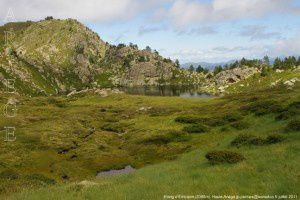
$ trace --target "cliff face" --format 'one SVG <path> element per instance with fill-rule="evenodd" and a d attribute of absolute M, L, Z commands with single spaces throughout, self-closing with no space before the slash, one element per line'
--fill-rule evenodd
<path fill-rule="evenodd" d="M 168 83 L 172 77 L 173 71 L 176 71 L 174 64 L 171 60 L 163 58 L 156 52 L 144 50 L 140 50 L 135 46 L 114 46 L 104 42 L 98 35 L 82 24 L 75 20 L 69 19 L 67 20 L 46 20 L 38 22 L 12 23 L 0 27 L 0 48 L 1 52 L 0 61 L 0 70 L 1 88 L 5 89 L 5 79 L 15 78 L 15 87 L 19 93 L 41 94 L 52 94 L 74 90 L 79 90 L 89 87 L 104 87 L 120 85 L 155 85 Z M 9 31 L 13 32 L 11 40 L 7 45 L 4 41 L 5 37 L 5 31 Z"/>
<path fill-rule="evenodd" d="M 135 47 L 131 46 L 121 47 L 110 46 L 107 51 L 106 58 L 103 66 L 109 66 L 113 69 L 114 75 L 111 79 L 112 83 L 116 85 L 124 85 L 128 86 L 137 85 L 153 85 L 162 84 L 171 80 L 173 73 L 176 69 L 172 61 L 164 58 L 157 53 L 159 52 L 154 53 L 146 50 L 139 50 Z"/>

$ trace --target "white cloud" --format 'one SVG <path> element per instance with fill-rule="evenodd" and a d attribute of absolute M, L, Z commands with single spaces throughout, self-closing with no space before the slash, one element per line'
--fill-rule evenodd
<path fill-rule="evenodd" d="M 151 8 L 156 5 L 159 4 L 159 0 L 152 0 L 145 2 L 138 0 L 78 0 L 14 0 L 16 1 L 8 0 L 0 0 L 0 11 L 1 15 L 0 18 L 4 19 L 10 7 L 13 11 L 17 21 L 26 20 L 39 20 L 44 18 L 47 16 L 52 16 L 56 18 L 74 18 L 84 22 L 102 22 L 121 21 L 132 18 L 142 11 L 150 7 Z"/>
<path fill-rule="evenodd" d="M 281 35 L 279 32 L 274 31 L 270 31 L 268 27 L 263 25 L 252 25 L 248 26 L 244 26 L 242 30 L 239 34 L 240 36 L 249 37 L 251 41 L 255 40 L 270 39 L 280 39 Z"/>
<path fill-rule="evenodd" d="M 169 27 L 165 26 L 159 25 L 161 26 L 141 26 L 139 29 L 138 35 L 141 36 L 145 35 L 146 34 L 157 32 L 162 31 L 166 31 L 169 29 L 167 28 Z"/>
<path fill-rule="evenodd" d="M 271 56 L 273 57 L 282 56 L 289 56 L 293 55 L 298 56 L 300 55 L 300 33 L 299 33 L 293 37 L 286 39 L 282 39 L 273 44 L 274 45 L 267 46 L 267 50 L 266 53 Z"/>
<path fill-rule="evenodd" d="M 174 51 L 167 55 L 173 59 L 179 59 L 181 63 L 192 62 L 196 62 L 203 61 L 216 63 L 214 62 L 222 62 L 231 60 L 236 59 L 240 59 L 243 57 L 251 59 L 252 58 L 259 58 L 257 59 L 263 58 L 263 56 L 267 55 L 273 58 L 285 56 L 285 57 L 294 55 L 295 56 L 300 56 L 300 32 L 294 36 L 287 39 L 283 39 L 279 40 L 274 43 L 268 45 L 262 44 L 239 46 L 225 47 L 227 46 L 216 46 L 211 48 L 203 49 L 183 49 L 176 51 Z"/>
<path fill-rule="evenodd" d="M 179 27 L 195 23 L 218 22 L 235 20 L 239 20 L 243 18 L 257 18 L 262 17 L 274 12 L 289 13 L 289 14 L 296 13 L 300 14 L 300 8 L 293 6 L 293 0 L 231 0 L 214 0 L 210 3 L 205 3 L 194 0 L 175 0 L 172 6 L 169 11 L 168 15 L 172 22 Z"/>
<path fill-rule="evenodd" d="M 197 62 L 201 61 L 210 62 L 216 63 L 214 62 L 221 62 L 230 60 L 235 59 L 241 59 L 242 57 L 253 58 L 259 58 L 263 55 L 266 55 L 261 52 L 264 52 L 264 47 L 258 46 L 239 46 L 227 47 L 221 46 L 217 46 L 209 49 L 184 49 L 174 52 L 169 55 L 172 59 L 174 59 L 178 58 L 182 63 L 189 62 Z"/>

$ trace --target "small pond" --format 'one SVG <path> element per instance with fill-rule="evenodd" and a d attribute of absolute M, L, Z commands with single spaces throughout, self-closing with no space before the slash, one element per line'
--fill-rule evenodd
<path fill-rule="evenodd" d="M 129 165 L 125 167 L 126 168 L 116 170 L 114 169 L 107 171 L 103 171 L 98 173 L 96 177 L 97 178 L 107 177 L 120 174 L 126 174 L 131 173 L 135 171 L 135 167 L 134 169 L 133 167 Z"/>

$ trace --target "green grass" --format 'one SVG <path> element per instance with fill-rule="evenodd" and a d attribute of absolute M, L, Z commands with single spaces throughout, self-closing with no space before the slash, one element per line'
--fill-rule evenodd
<path fill-rule="evenodd" d="M 234 84 L 229 86 L 226 90 L 226 92 L 231 93 L 237 93 L 251 91 L 255 91 L 259 88 L 261 89 L 265 89 L 275 87 L 271 85 L 275 83 L 277 84 L 275 85 L 281 85 L 286 81 L 295 78 L 300 78 L 300 76 L 299 69 L 296 69 L 292 70 L 286 70 L 280 73 L 278 73 L 272 70 L 265 76 L 264 77 L 259 73 L 255 74 L 252 76 L 246 79 Z"/>
<path fill-rule="evenodd" d="M 290 91 L 283 87 L 276 87 L 271 90 L 251 91 L 219 98 L 205 99 L 187 99 L 176 97 L 155 97 L 133 96 L 122 94 L 103 98 L 98 96 L 64 97 L 19 97 L 18 114 L 15 119 L 0 118 L 1 127 L 9 125 L 16 127 L 17 141 L 10 143 L 0 142 L 0 194 L 4 197 L 15 199 L 86 199 L 138 199 L 162 199 L 163 195 L 190 194 L 297 194 L 300 185 L 297 177 L 299 172 L 299 135 L 296 129 L 285 132 L 291 121 L 299 119 L 299 114 L 294 114 L 293 119 L 281 120 L 275 119 L 279 111 L 275 109 L 268 109 L 264 115 L 258 115 L 253 111 L 243 109 L 255 102 L 264 102 L 270 99 L 277 100 L 283 108 L 282 112 L 294 106 L 299 99 L 299 86 Z M 238 148 L 230 144 L 240 134 L 249 134 L 262 139 L 274 134 L 284 135 L 285 140 L 278 143 L 263 145 L 245 145 Z M 205 156 L 209 151 L 230 151 L 239 153 L 246 159 L 235 164 L 210 165 Z M 104 170 L 121 168 L 127 165 L 131 165 L 138 169 L 135 173 L 106 179 L 95 180 L 96 173 Z M 196 126 L 203 123 L 208 131 L 202 134 L 184 132 L 185 126 Z M 95 186 L 84 187 L 74 183 L 88 179 L 99 184 Z M 7 96 L 2 95 L 0 99 L 1 106 L 6 102 Z M 141 106 L 151 108 L 147 110 L 140 110 Z M 246 122 L 248 126 L 241 126 Z"/>
<path fill-rule="evenodd" d="M 221 144 L 208 145 L 184 155 L 175 161 L 167 162 L 143 168 L 132 174 L 126 175 L 122 175 L 108 179 L 94 180 L 98 185 L 90 187 L 75 186 L 77 184 L 60 185 L 53 187 L 31 191 L 27 191 L 14 197 L 13 199 L 31 200 L 38 199 L 140 199 L 163 199 L 163 195 L 178 195 L 176 194 L 191 195 L 203 194 L 210 195 L 251 195 L 260 194 L 260 195 L 273 194 L 279 195 L 286 194 L 299 194 L 299 188 L 300 184 L 298 179 L 299 157 L 299 135 L 288 135 L 289 141 L 285 143 L 268 146 L 253 148 L 246 147 L 237 149 L 235 148 L 228 148 L 228 140 L 232 137 L 221 138 L 217 136 Z M 229 149 L 244 155 L 245 160 L 236 164 L 229 164 L 215 165 L 211 166 L 205 158 L 205 153 L 211 149 Z M 272 130 L 271 126 L 267 126 L 264 131 L 268 131 Z M 206 142 L 209 138 L 201 138 Z"/>

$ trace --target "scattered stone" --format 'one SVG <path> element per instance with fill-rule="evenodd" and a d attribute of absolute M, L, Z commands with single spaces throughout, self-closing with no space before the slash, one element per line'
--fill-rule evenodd
<path fill-rule="evenodd" d="M 108 90 L 102 89 L 98 89 L 93 93 L 100 95 L 102 97 L 106 97 L 110 94 L 108 94 Z"/>
<path fill-rule="evenodd" d="M 273 87 L 277 85 L 281 80 L 282 79 L 280 79 L 276 81 L 271 83 L 271 87 Z"/>
<path fill-rule="evenodd" d="M 68 97 L 75 95 L 82 94 L 93 94 L 100 95 L 102 97 L 106 97 L 112 94 L 121 94 L 125 92 L 123 92 L 118 89 L 112 89 L 108 88 L 106 89 L 87 89 L 79 91 L 73 90 L 75 91 L 70 92 L 67 96 Z"/>
<path fill-rule="evenodd" d="M 256 68 L 250 67 L 239 67 L 237 68 L 231 69 L 223 71 L 217 74 L 214 78 L 214 82 L 218 85 L 224 85 L 231 84 L 244 80 L 254 74 L 259 72 L 260 71 Z"/>
<path fill-rule="evenodd" d="M 298 78 L 293 78 L 289 80 L 284 82 L 284 85 L 288 86 L 289 89 L 293 88 L 293 86 L 294 86 L 296 82 L 300 81 L 300 79 Z"/>
<path fill-rule="evenodd" d="M 99 184 L 91 181 L 83 180 L 85 181 L 82 181 L 76 184 L 79 185 L 83 186 L 88 187 L 96 185 L 97 185 Z"/>
<path fill-rule="evenodd" d="M 284 70 L 276 69 L 275 71 L 276 73 L 280 73 L 284 72 Z"/>
<path fill-rule="evenodd" d="M 147 111 L 153 108 L 151 107 L 141 107 L 136 111 L 145 112 L 143 111 Z"/>

